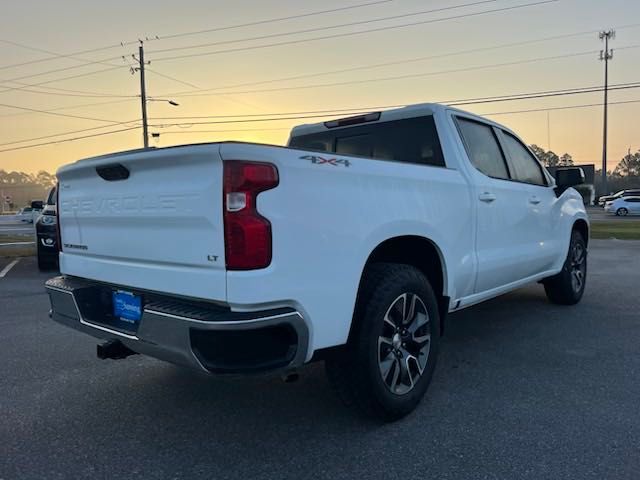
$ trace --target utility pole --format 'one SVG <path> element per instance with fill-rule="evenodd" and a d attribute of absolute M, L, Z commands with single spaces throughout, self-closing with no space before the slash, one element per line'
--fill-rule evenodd
<path fill-rule="evenodd" d="M 615 38 L 615 31 L 611 29 L 606 31 L 600 31 L 599 36 L 600 40 L 605 42 L 605 49 L 600 51 L 600 60 L 605 62 L 604 83 L 604 114 L 603 137 L 602 173 L 602 186 L 604 194 L 606 195 L 608 191 L 607 186 L 607 148 L 608 126 L 608 63 L 613 57 L 613 49 L 609 49 L 609 40 Z"/>
<path fill-rule="evenodd" d="M 550 151 L 551 151 L 551 142 L 550 123 L 550 112 L 551 111 L 547 110 L 547 141 L 548 139 L 547 148 L 548 146 L 547 150 Z"/>
<path fill-rule="evenodd" d="M 145 74 L 145 66 L 148 62 L 145 63 L 144 54 L 144 42 L 140 39 L 139 52 L 137 59 L 134 54 L 133 59 L 137 61 L 138 65 L 137 67 L 131 67 L 131 72 L 133 75 L 136 71 L 140 72 L 140 92 L 142 116 L 143 138 L 144 149 L 149 147 L 148 128 L 146 87 Z"/>
<path fill-rule="evenodd" d="M 139 51 L 137 59 L 134 53 L 131 57 L 137 62 L 138 66 L 130 66 L 130 70 L 132 74 L 140 71 L 140 94 L 142 115 L 143 141 L 144 148 L 149 148 L 148 116 L 147 115 L 147 103 L 150 101 L 161 102 L 165 102 L 172 106 L 179 106 L 179 103 L 170 99 L 163 99 L 151 97 L 147 97 L 146 91 L 145 68 L 146 65 L 150 64 L 150 61 L 145 62 L 144 53 L 144 44 L 143 40 L 139 40 Z M 154 133 L 151 135 L 155 138 L 159 137 L 159 133 Z M 126 56 L 122 59 L 126 61 Z"/>
<path fill-rule="evenodd" d="M 144 149 L 149 147 L 148 131 L 147 108 L 146 90 L 145 73 L 144 46 L 142 40 L 139 47 L 139 59 L 140 77 L 141 99 L 142 114 L 143 130 L 143 139 Z"/>

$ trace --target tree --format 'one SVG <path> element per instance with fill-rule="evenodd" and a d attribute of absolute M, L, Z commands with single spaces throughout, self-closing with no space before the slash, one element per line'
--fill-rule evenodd
<path fill-rule="evenodd" d="M 533 144 L 529 146 L 533 152 L 540 161 L 544 163 L 544 159 L 546 155 L 546 151 L 542 148 L 536 145 L 537 144 Z"/>
<path fill-rule="evenodd" d="M 550 151 L 546 152 L 546 158 L 544 162 L 546 166 L 552 167 L 559 166 L 560 164 L 560 159 L 557 154 L 556 155 L 553 151 Z"/>
<path fill-rule="evenodd" d="M 529 147 L 537 157 L 545 166 L 550 167 L 560 166 L 573 165 L 573 160 L 570 155 L 565 153 L 561 159 L 557 154 L 552 151 L 546 151 L 542 148 L 534 144 Z M 569 163 L 562 163 L 562 158 L 565 158 L 565 162 L 571 162 Z"/>
<path fill-rule="evenodd" d="M 571 154 L 565 153 L 560 157 L 559 162 L 559 166 L 573 166 L 574 164 Z"/>
<path fill-rule="evenodd" d="M 57 181 L 56 176 L 48 172 L 44 171 L 39 171 L 35 177 L 35 182 L 46 187 L 53 187 Z"/>
<path fill-rule="evenodd" d="M 622 177 L 636 177 L 640 176 L 640 150 L 633 154 L 629 153 L 619 163 L 613 173 Z"/>
<path fill-rule="evenodd" d="M 57 182 L 55 175 L 49 173 L 45 171 L 40 171 L 36 175 L 15 171 L 9 172 L 0 169 L 0 185 L 42 185 L 43 187 L 50 188 Z"/>

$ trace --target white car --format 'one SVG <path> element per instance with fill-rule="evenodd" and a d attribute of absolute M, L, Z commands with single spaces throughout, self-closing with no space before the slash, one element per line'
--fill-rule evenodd
<path fill-rule="evenodd" d="M 58 223 L 61 240 L 60 267 L 62 275 L 46 282 L 54 321 L 108 341 L 97 348 L 100 358 L 122 358 L 138 352 L 213 374 L 287 373 L 311 361 L 324 360 L 328 375 L 340 394 L 367 413 L 392 421 L 415 409 L 431 381 L 446 315 L 532 283 L 541 282 L 551 302 L 570 305 L 581 300 L 586 282 L 589 225 L 581 195 L 571 187 L 585 180 L 580 168 L 562 169 L 553 179 L 514 132 L 489 120 L 441 105 L 426 104 L 294 128 L 287 147 L 231 142 L 214 143 L 119 153 L 75 162 L 58 169 Z"/>
<path fill-rule="evenodd" d="M 29 207 L 25 207 L 21 209 L 16 213 L 16 219 L 23 222 L 29 223 L 33 223 L 39 216 L 42 210 L 30 207 Z"/>
<path fill-rule="evenodd" d="M 640 213 L 640 196 L 628 196 L 626 197 L 622 197 L 615 200 L 606 202 L 604 207 L 606 212 L 612 213 L 618 216 L 636 215 Z"/>

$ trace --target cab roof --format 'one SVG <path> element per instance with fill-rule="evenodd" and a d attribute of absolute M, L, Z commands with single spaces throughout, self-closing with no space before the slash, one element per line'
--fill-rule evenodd
<path fill-rule="evenodd" d="M 510 131 L 509 129 L 490 120 L 472 113 L 461 110 L 447 105 L 434 103 L 423 103 L 411 105 L 404 107 L 346 117 L 331 121 L 327 121 L 310 124 L 304 124 L 294 127 L 291 132 L 291 137 L 294 137 L 328 131 L 334 128 L 347 128 L 350 126 L 361 125 L 365 123 L 382 122 L 433 115 L 450 111 L 469 117 L 474 118 Z"/>

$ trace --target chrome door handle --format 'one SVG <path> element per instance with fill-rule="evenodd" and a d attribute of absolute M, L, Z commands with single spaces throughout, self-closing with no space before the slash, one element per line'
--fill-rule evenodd
<path fill-rule="evenodd" d="M 529 199 L 529 203 L 534 204 L 532 205 L 536 205 L 540 203 L 541 203 L 541 201 L 538 197 L 534 196 Z"/>
<path fill-rule="evenodd" d="M 488 203 L 490 203 L 496 200 L 496 195 L 489 192 L 484 192 L 479 195 L 479 200 Z"/>

